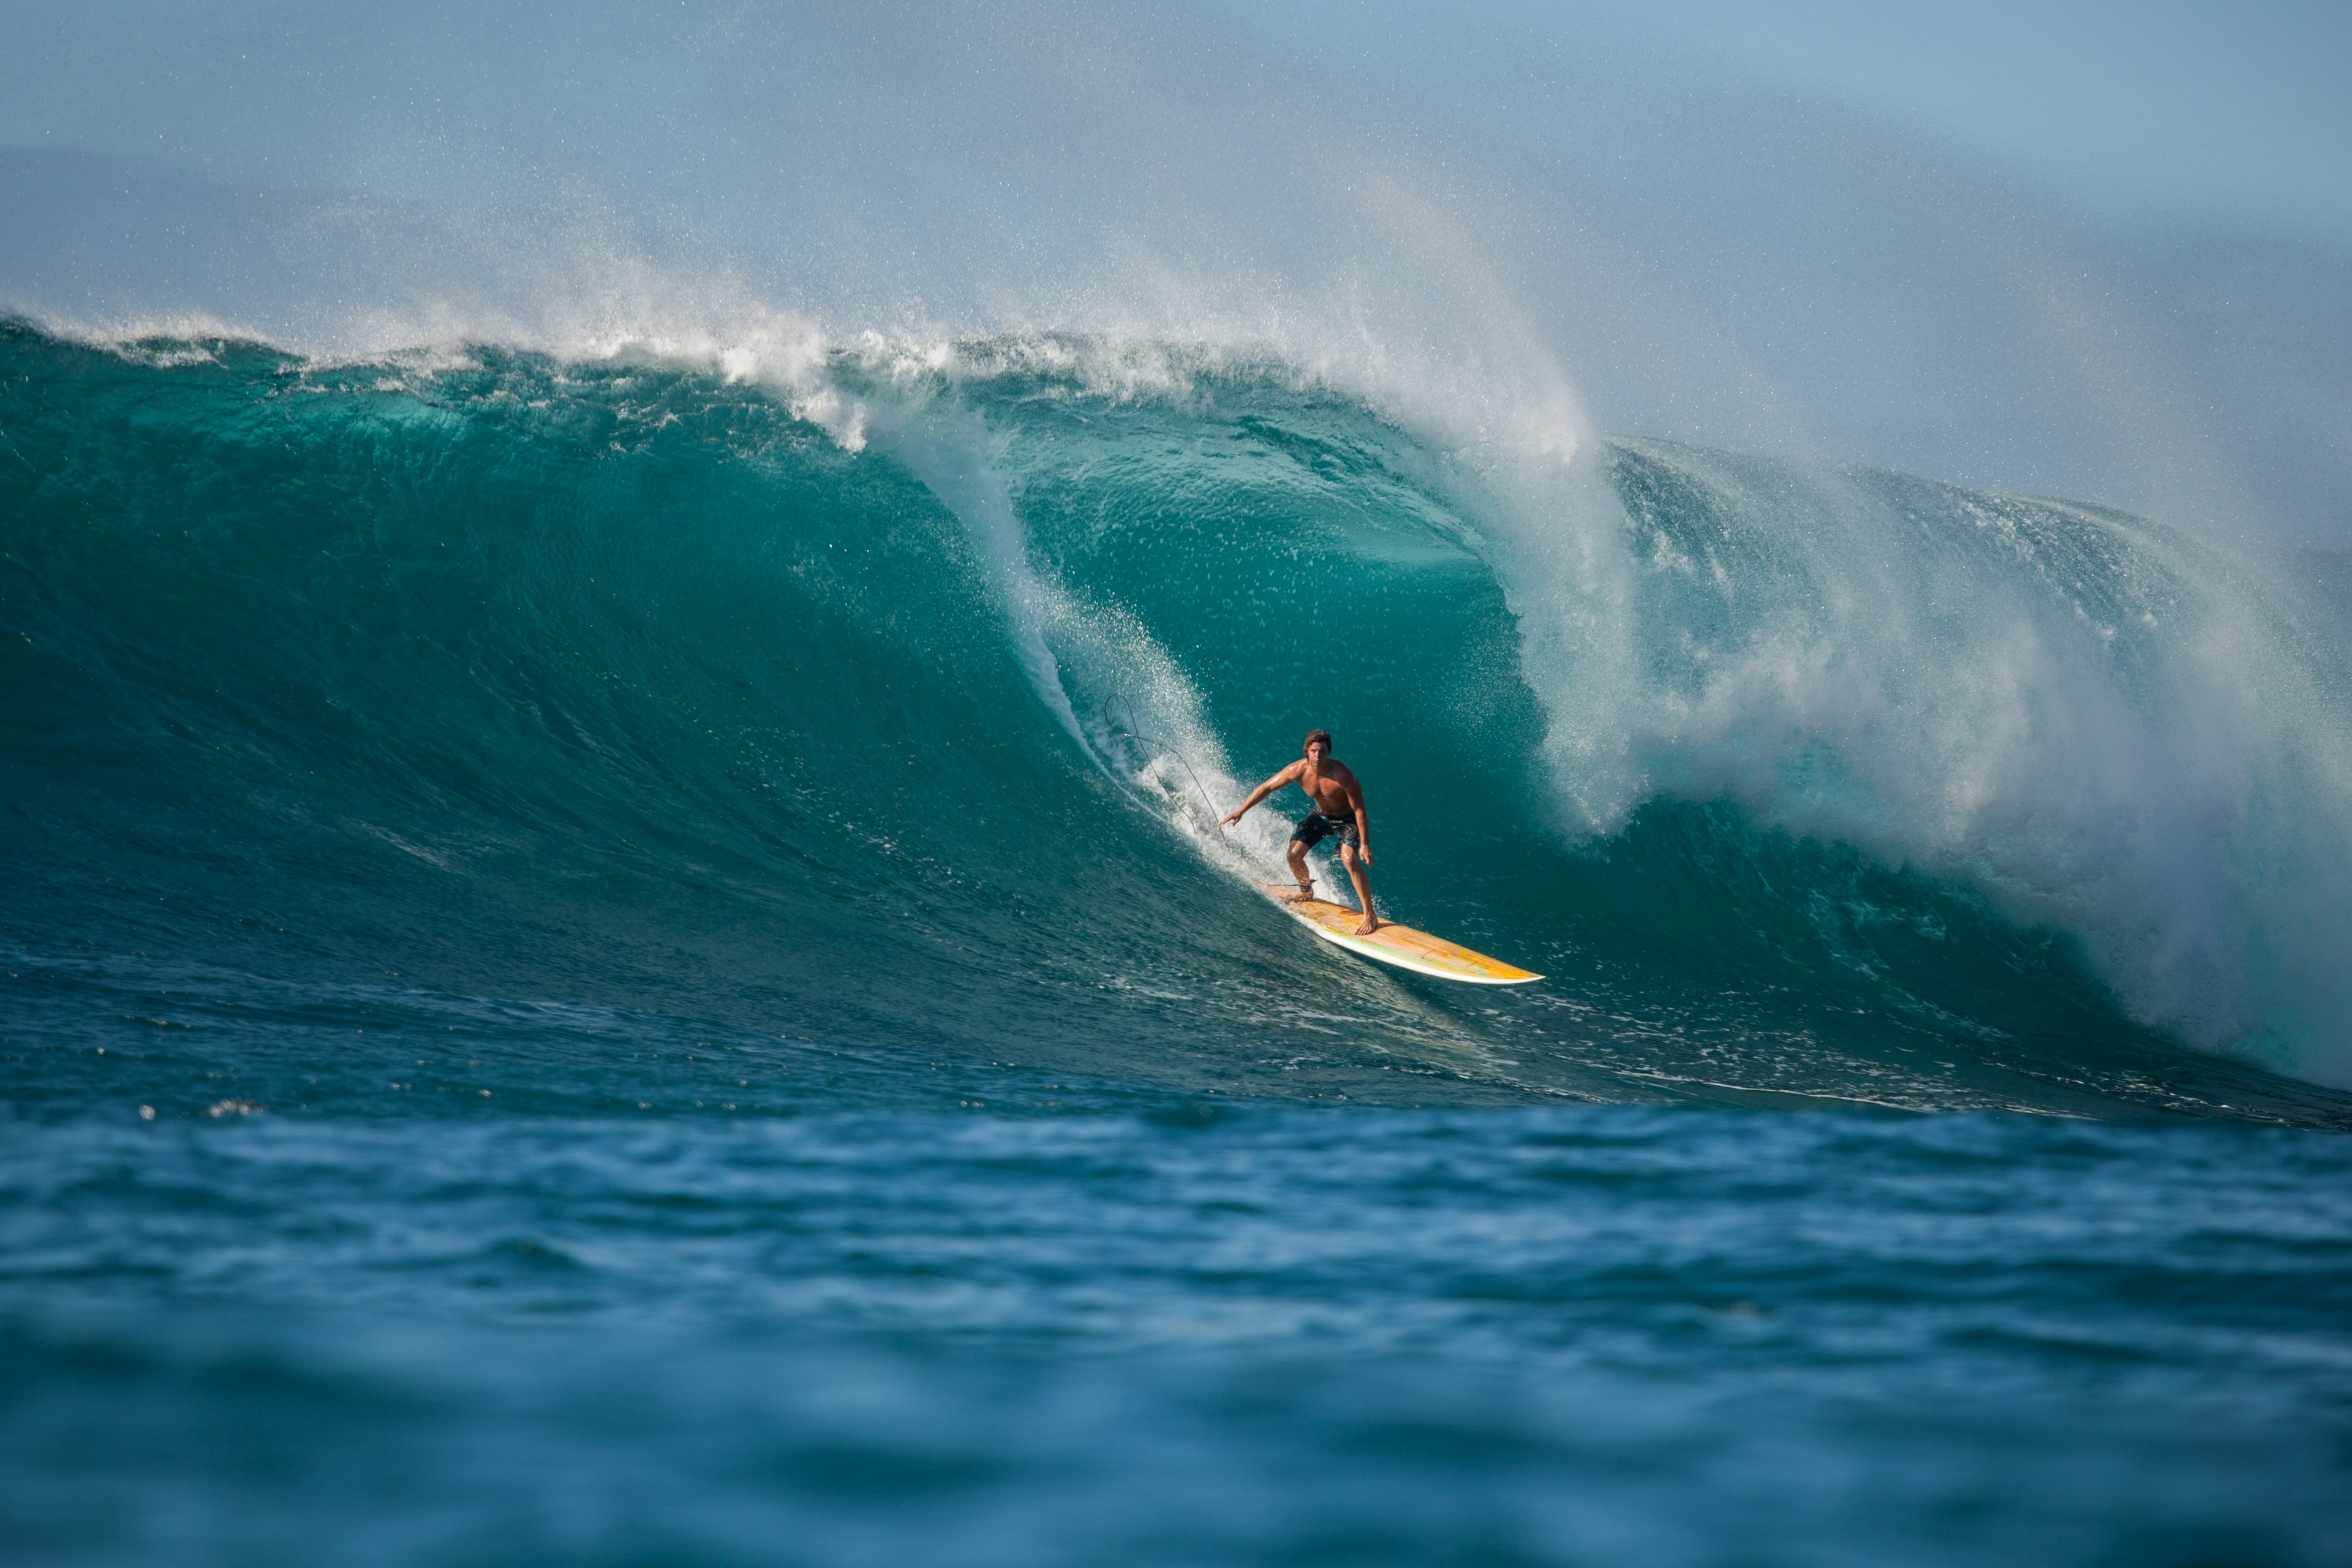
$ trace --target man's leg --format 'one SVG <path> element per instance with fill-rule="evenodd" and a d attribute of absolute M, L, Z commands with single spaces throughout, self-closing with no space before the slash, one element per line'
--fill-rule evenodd
<path fill-rule="evenodd" d="M 1376 914 L 1367 875 L 1360 863 L 1354 845 L 1342 843 L 1341 858 L 1356 893 L 1363 918 L 1354 934 L 1368 935 L 1378 930 L 1381 922 Z"/>
<path fill-rule="evenodd" d="M 1295 900 L 1312 898 L 1312 885 L 1306 860 L 1307 847 L 1297 837 L 1289 841 L 1287 851 L 1288 865 L 1298 890 L 1293 897 Z"/>

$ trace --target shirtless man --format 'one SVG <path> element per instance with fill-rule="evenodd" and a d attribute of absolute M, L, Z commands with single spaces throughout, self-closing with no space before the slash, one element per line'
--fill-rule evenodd
<path fill-rule="evenodd" d="M 1255 788 L 1243 804 L 1223 819 L 1224 826 L 1234 825 L 1267 795 L 1294 782 L 1306 793 L 1314 809 L 1298 823 L 1287 847 L 1288 865 L 1299 889 L 1293 900 L 1312 898 L 1312 887 L 1306 863 L 1306 852 L 1327 837 L 1339 837 L 1341 858 L 1353 885 L 1363 917 L 1355 934 L 1370 935 L 1382 924 L 1374 910 L 1365 868 L 1371 865 L 1367 812 L 1360 782 L 1350 769 L 1330 757 L 1332 740 L 1328 731 L 1317 729 L 1305 738 L 1302 757 Z"/>

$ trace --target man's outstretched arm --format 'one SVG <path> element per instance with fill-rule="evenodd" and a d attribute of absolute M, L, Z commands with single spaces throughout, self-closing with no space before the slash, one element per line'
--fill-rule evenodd
<path fill-rule="evenodd" d="M 1268 795 L 1294 780 L 1303 767 L 1303 763 L 1294 763 L 1256 787 L 1242 804 L 1222 820 L 1223 826 L 1234 825 L 1249 811 Z"/>

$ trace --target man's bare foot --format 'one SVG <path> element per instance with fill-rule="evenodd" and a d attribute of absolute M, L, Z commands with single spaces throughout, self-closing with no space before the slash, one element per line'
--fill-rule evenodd
<path fill-rule="evenodd" d="M 1286 893 L 1281 896 L 1288 901 L 1309 901 L 1315 897 L 1311 884 L 1301 883 L 1296 892 Z"/>
<path fill-rule="evenodd" d="M 1377 931 L 1384 923 L 1375 915 L 1368 914 L 1353 933 L 1361 936 L 1368 936 Z"/>

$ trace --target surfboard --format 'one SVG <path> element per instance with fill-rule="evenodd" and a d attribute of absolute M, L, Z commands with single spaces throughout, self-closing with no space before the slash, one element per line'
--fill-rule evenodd
<path fill-rule="evenodd" d="M 1463 946 L 1402 924 L 1385 923 L 1370 936 L 1357 936 L 1354 930 L 1362 919 L 1357 910 L 1318 899 L 1295 900 L 1286 896 L 1296 890 L 1289 884 L 1260 883 L 1259 888 L 1280 907 L 1325 940 L 1360 956 L 1441 979 L 1479 984 L 1523 984 L 1545 978 Z"/>

